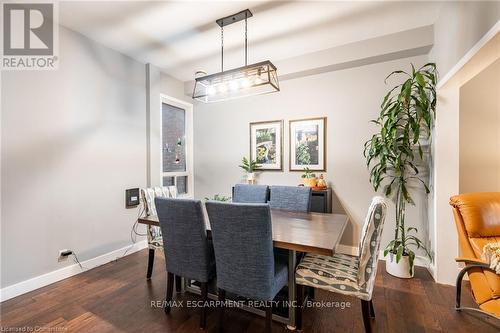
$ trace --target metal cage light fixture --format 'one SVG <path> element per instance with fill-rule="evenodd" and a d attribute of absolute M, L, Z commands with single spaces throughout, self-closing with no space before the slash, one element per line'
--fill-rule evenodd
<path fill-rule="evenodd" d="M 221 72 L 213 74 L 196 77 L 192 98 L 207 103 L 228 100 L 253 95 L 270 93 L 279 91 L 279 83 L 277 73 L 277 68 L 268 60 L 248 65 L 247 44 L 247 19 L 253 15 L 248 8 L 238 13 L 216 20 L 221 29 Z M 243 20 L 245 21 L 245 66 L 224 71 L 224 27 Z"/>

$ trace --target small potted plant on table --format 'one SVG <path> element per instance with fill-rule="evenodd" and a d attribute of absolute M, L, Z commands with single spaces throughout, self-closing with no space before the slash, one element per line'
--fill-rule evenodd
<path fill-rule="evenodd" d="M 315 187 L 317 183 L 316 175 L 307 167 L 305 167 L 303 171 L 304 171 L 303 175 L 300 177 L 303 178 L 303 182 L 304 186 L 309 187 Z"/>
<path fill-rule="evenodd" d="M 255 184 L 255 171 L 256 171 L 262 167 L 254 160 L 248 159 L 244 156 L 242 159 L 242 165 L 239 165 L 239 167 L 246 171 L 247 175 L 247 183 L 250 184 Z"/>

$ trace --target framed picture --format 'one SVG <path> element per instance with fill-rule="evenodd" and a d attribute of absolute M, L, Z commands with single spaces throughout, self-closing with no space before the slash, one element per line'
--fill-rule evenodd
<path fill-rule="evenodd" d="M 317 118 L 294 120 L 289 121 L 290 158 L 290 171 L 303 171 L 306 167 L 315 171 L 326 171 L 326 117 L 319 118 Z"/>
<path fill-rule="evenodd" d="M 278 120 L 276 121 L 254 122 L 250 124 L 250 158 L 257 161 L 258 164 L 262 166 L 260 170 L 282 170 L 283 148 L 283 120 Z"/>

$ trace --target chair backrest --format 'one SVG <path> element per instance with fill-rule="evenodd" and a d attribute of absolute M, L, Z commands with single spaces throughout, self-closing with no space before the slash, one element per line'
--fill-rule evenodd
<path fill-rule="evenodd" d="M 206 208 L 210 222 L 215 253 L 218 287 L 230 292 L 249 298 L 263 300 L 272 300 L 272 286 L 274 275 L 274 261 L 272 237 L 272 229 L 270 209 L 267 204 L 257 204 L 225 203 L 213 201 L 207 201 Z"/>
<path fill-rule="evenodd" d="M 155 204 L 155 198 L 158 197 L 164 198 L 177 197 L 177 192 L 175 192 L 175 195 L 172 194 L 171 187 L 153 187 L 149 188 L 145 188 L 141 189 L 141 197 L 145 212 L 147 216 L 152 215 L 157 215 Z M 176 190 L 175 187 L 172 188 Z"/>
<path fill-rule="evenodd" d="M 462 232 L 469 238 L 496 237 L 500 236 L 500 192 L 483 192 L 479 193 L 467 193 L 454 196 L 450 198 L 450 204 L 454 209 L 457 218 L 456 221 L 460 226 Z"/>
<path fill-rule="evenodd" d="M 269 189 L 267 185 L 257 185 L 239 184 L 234 185 L 233 198 L 232 202 L 241 203 L 266 203 L 268 198 L 268 193 Z"/>
<path fill-rule="evenodd" d="M 270 186 L 270 199 L 269 203 L 271 208 L 289 210 L 291 211 L 308 212 L 310 211 L 312 191 L 310 187 L 300 186 Z"/>
<path fill-rule="evenodd" d="M 367 291 L 371 294 L 373 290 L 374 282 L 376 275 L 381 237 L 387 209 L 387 205 L 385 199 L 379 196 L 373 198 L 366 217 L 361 234 L 359 246 L 359 255 L 358 284 L 361 286 L 365 285 Z"/>
<path fill-rule="evenodd" d="M 206 227 L 201 200 L 162 198 L 156 198 L 155 201 L 163 239 L 163 244 L 166 261 L 166 267 L 167 271 L 177 275 L 203 282 L 207 282 L 211 276 L 210 268 L 211 260 L 209 243 L 207 237 Z"/>

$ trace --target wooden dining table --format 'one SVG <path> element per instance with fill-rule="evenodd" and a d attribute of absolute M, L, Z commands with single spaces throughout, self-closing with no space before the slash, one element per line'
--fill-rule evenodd
<path fill-rule="evenodd" d="M 330 256 L 334 254 L 335 249 L 341 238 L 348 222 L 348 215 L 340 214 L 308 213 L 271 209 L 272 230 L 273 238 L 273 247 L 288 250 L 288 280 L 288 299 L 291 303 L 296 301 L 295 269 L 297 264 L 297 252 L 303 252 Z M 288 306 L 288 317 L 284 318 L 273 314 L 273 319 L 287 324 L 287 327 L 292 330 L 295 329 L 295 306 Z M 138 223 L 147 225 L 148 228 L 160 226 L 159 221 L 157 216 L 146 216 L 138 219 Z M 154 260 L 154 247 L 150 247 L 148 267 L 148 279 L 151 275 L 153 262 Z M 210 226 L 207 218 L 207 231 L 210 231 Z M 256 310 L 251 312 L 260 312 Z"/>

